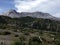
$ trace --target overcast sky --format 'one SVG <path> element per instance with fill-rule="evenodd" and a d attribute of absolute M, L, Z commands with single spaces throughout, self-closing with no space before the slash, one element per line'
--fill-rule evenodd
<path fill-rule="evenodd" d="M 14 9 L 18 12 L 33 12 L 38 11 L 42 12 L 49 13 L 54 16 L 56 17 L 60 17 L 60 0 L 0 0 L 0 13 L 11 9 Z"/>

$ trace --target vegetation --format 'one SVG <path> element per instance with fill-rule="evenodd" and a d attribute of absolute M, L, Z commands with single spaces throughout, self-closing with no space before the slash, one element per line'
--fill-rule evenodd
<path fill-rule="evenodd" d="M 26 44 L 21 41 L 16 41 L 12 44 L 15 45 L 24 45 Z"/>
<path fill-rule="evenodd" d="M 42 45 L 42 43 L 38 37 L 32 37 L 29 42 L 29 45 Z"/>
<path fill-rule="evenodd" d="M 11 33 L 12 32 L 5 31 L 4 32 L 0 32 L 0 35 L 10 35 Z"/>
<path fill-rule="evenodd" d="M 1 17 L 0 20 L 0 28 L 4 29 L 11 28 L 15 29 L 13 28 L 18 29 L 16 28 L 20 29 L 20 27 L 26 28 L 24 27 L 30 28 L 43 30 L 52 31 L 56 31 L 58 27 L 58 31 L 60 31 L 59 28 L 60 30 L 60 24 L 59 26 L 60 22 L 48 19 L 37 18 L 33 18 L 28 16 L 26 17 L 16 18 L 12 18 L 8 17 L 0 16 Z M 2 21 L 2 19 L 3 19 L 3 20 Z"/>
<path fill-rule="evenodd" d="M 28 17 L 13 18 L 8 17 L 4 16 L 0 16 L 0 42 L 4 42 L 5 44 L 6 45 L 60 45 L 60 22 L 58 21 L 48 19 L 36 18 L 31 17 L 27 16 Z M 0 44 L 3 45 L 3 43 Z"/>

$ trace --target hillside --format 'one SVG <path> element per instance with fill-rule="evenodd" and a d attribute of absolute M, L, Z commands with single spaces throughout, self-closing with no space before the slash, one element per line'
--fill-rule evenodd
<path fill-rule="evenodd" d="M 59 41 L 60 43 L 60 21 L 52 20 L 51 19 L 39 18 L 28 16 L 16 18 L 12 18 L 7 16 L 0 16 L 0 45 L 60 45 Z"/>
<path fill-rule="evenodd" d="M 12 26 L 18 28 L 22 27 L 25 28 L 27 27 L 28 28 L 38 29 L 50 31 L 56 31 L 58 27 L 58 32 L 60 28 L 59 29 L 60 25 L 59 26 L 60 22 L 58 21 L 51 20 L 49 19 L 38 18 L 28 17 L 30 16 L 18 18 L 13 18 L 5 16 L 0 16 L 0 28 L 3 27 L 4 28 L 3 24 L 4 25 L 7 25 L 5 26 L 6 28 Z"/>

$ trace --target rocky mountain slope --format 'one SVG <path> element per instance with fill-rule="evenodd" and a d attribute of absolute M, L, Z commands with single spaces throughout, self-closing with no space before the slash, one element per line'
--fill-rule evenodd
<path fill-rule="evenodd" d="M 10 10 L 8 11 L 4 14 L 2 14 L 7 16 L 14 17 L 23 17 L 28 16 L 40 18 L 54 18 L 54 17 L 47 13 L 39 12 L 20 12 L 22 13 L 17 12 L 14 10 Z"/>
<path fill-rule="evenodd" d="M 59 21 L 60 21 L 60 18 L 55 17 L 47 13 L 39 12 L 22 12 L 20 13 L 15 10 L 10 10 L 6 12 L 2 15 L 14 18 L 25 17 L 27 16 L 39 18 L 48 19 Z"/>

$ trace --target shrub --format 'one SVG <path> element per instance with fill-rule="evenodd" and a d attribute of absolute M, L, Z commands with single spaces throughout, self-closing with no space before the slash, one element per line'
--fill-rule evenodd
<path fill-rule="evenodd" d="M 7 32 L 3 32 L 3 35 L 10 35 L 12 33 L 5 31 Z"/>
<path fill-rule="evenodd" d="M 12 33 L 10 32 L 6 31 L 4 32 L 0 32 L 0 35 L 10 35 Z"/>
<path fill-rule="evenodd" d="M 24 35 L 29 35 L 29 32 L 25 32 Z"/>
<path fill-rule="evenodd" d="M 18 38 L 22 41 L 25 41 L 27 39 L 23 36 L 22 36 Z"/>
<path fill-rule="evenodd" d="M 42 45 L 42 43 L 38 37 L 34 37 L 29 40 L 29 45 Z"/>
<path fill-rule="evenodd" d="M 15 45 L 25 45 L 25 43 L 24 42 L 19 40 L 20 41 L 16 41 L 12 44 Z"/>
<path fill-rule="evenodd" d="M 0 42 L 0 45 L 6 45 L 6 43 L 2 42 Z"/>
<path fill-rule="evenodd" d="M 15 37 L 19 37 L 20 36 L 16 34 Z"/>
<path fill-rule="evenodd" d="M 60 40 L 59 42 L 57 41 L 56 45 L 60 45 Z"/>
<path fill-rule="evenodd" d="M 15 30 L 12 31 L 17 32 L 16 28 Z"/>

